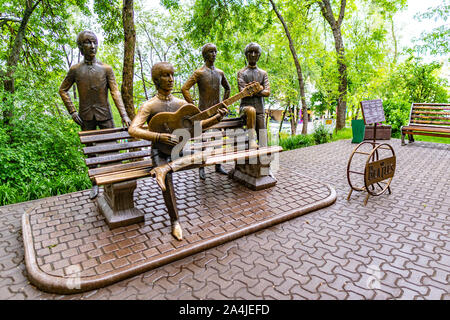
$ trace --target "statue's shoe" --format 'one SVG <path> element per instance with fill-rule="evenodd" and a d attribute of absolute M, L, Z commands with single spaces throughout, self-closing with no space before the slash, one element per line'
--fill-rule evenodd
<path fill-rule="evenodd" d="M 223 168 L 221 164 L 216 164 L 215 168 L 215 172 L 225 175 L 228 175 L 228 172 Z"/>
<path fill-rule="evenodd" d="M 200 167 L 199 170 L 199 177 L 201 180 L 205 180 L 206 179 L 206 175 L 205 172 L 204 167 Z"/>
<path fill-rule="evenodd" d="M 180 225 L 178 221 L 172 225 L 172 234 L 177 240 L 181 241 L 183 239 L 182 236 L 182 230 Z"/>
<path fill-rule="evenodd" d="M 93 185 L 89 197 L 92 201 L 94 199 L 98 196 L 99 192 L 99 188 L 98 185 Z"/>

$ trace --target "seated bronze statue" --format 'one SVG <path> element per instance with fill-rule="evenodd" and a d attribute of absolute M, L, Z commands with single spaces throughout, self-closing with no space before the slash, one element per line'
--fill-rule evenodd
<path fill-rule="evenodd" d="M 158 92 L 156 96 L 143 104 L 131 124 L 128 131 L 131 136 L 152 141 L 151 155 L 155 168 L 151 171 L 162 191 L 165 203 L 171 220 L 172 234 L 177 240 L 182 240 L 182 230 L 180 225 L 172 177 L 172 172 L 197 164 L 201 164 L 205 155 L 201 152 L 191 155 L 181 157 L 172 161 L 172 150 L 179 142 L 179 138 L 171 132 L 179 128 L 186 128 L 191 131 L 194 122 L 198 120 L 203 131 L 218 123 L 228 111 L 226 107 L 242 97 L 251 95 L 262 90 L 258 83 L 251 84 L 239 94 L 201 112 L 197 107 L 171 95 L 174 82 L 174 68 L 169 62 L 161 62 L 154 65 L 152 69 L 152 79 Z M 149 131 L 142 127 L 148 122 Z"/>
<path fill-rule="evenodd" d="M 261 48 L 259 44 L 252 42 L 245 47 L 245 55 L 248 65 L 244 68 L 238 71 L 237 76 L 239 90 L 241 91 L 250 83 L 257 82 L 264 88 L 256 94 L 242 99 L 240 106 L 240 115 L 246 120 L 249 133 L 256 134 L 260 143 L 264 147 L 266 146 L 267 138 L 267 133 L 265 119 L 264 98 L 270 96 L 270 86 L 267 72 L 257 67 L 257 63 L 261 55 Z M 261 132 L 265 135 L 264 139 L 260 136 Z M 256 130 L 249 130 L 252 128 Z"/>
<path fill-rule="evenodd" d="M 148 122 L 156 115 L 161 112 L 174 112 L 187 103 L 186 101 L 177 98 L 171 95 L 174 83 L 174 68 L 169 62 L 161 62 L 154 65 L 152 69 L 152 79 L 158 92 L 157 95 L 142 105 L 129 128 L 129 134 L 137 138 L 149 140 L 153 142 L 151 154 L 155 167 L 171 168 L 165 165 L 171 162 L 171 155 L 167 151 L 167 146 L 174 147 L 179 141 L 176 135 L 169 133 L 154 132 L 143 128 L 143 125 Z M 163 170 L 164 175 L 159 174 L 157 177 L 158 184 L 162 186 L 164 200 L 171 220 L 172 230 L 172 234 L 177 240 L 182 240 L 182 230 L 179 221 L 178 212 L 172 179 L 172 174 L 167 170 Z M 227 112 L 227 108 L 220 108 L 216 114 L 201 122 L 202 128 L 208 128 L 220 121 Z M 166 150 L 165 153 L 160 149 Z"/>

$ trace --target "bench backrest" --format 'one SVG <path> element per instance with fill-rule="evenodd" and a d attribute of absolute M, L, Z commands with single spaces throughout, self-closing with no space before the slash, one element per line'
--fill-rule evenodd
<path fill-rule="evenodd" d="M 432 103 L 413 103 L 410 112 L 409 125 L 428 126 L 435 127 L 439 127 L 450 128 L 450 104 Z"/>
<path fill-rule="evenodd" d="M 105 174 L 113 172 L 153 166 L 150 158 L 151 152 L 151 141 L 136 139 L 130 136 L 127 128 L 112 128 L 108 129 L 85 131 L 79 132 L 80 142 L 84 144 L 83 153 L 87 156 L 85 162 L 89 169 L 88 173 L 90 177 L 101 174 Z M 233 146 L 243 141 L 247 149 L 248 138 L 243 130 L 236 130 L 234 134 L 227 129 L 237 129 L 242 128 L 244 121 L 240 118 L 232 118 L 230 119 L 224 119 L 208 131 L 188 142 L 183 150 L 186 154 L 201 150 L 208 148 L 219 148 L 223 146 Z"/>

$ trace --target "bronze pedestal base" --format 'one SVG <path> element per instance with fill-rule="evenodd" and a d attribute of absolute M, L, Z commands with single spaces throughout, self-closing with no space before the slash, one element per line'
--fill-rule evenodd
<path fill-rule="evenodd" d="M 244 185 L 250 189 L 255 191 L 264 189 L 272 187 L 276 185 L 277 181 L 273 176 L 270 171 L 270 164 L 261 164 L 258 160 L 258 164 L 236 164 L 234 169 L 229 173 L 230 178 Z"/>
<path fill-rule="evenodd" d="M 136 180 L 124 182 L 104 186 L 104 193 L 98 196 L 97 201 L 99 212 L 105 217 L 107 225 L 112 229 L 129 225 L 144 221 L 144 213 L 136 208 L 134 207 L 133 194 L 137 185 Z"/>

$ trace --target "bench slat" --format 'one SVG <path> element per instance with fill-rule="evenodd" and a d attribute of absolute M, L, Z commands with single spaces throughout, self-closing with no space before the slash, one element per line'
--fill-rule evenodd
<path fill-rule="evenodd" d="M 213 126 L 209 129 L 221 129 L 232 128 L 241 127 L 244 125 L 244 121 L 243 120 L 239 118 L 240 119 L 231 119 L 233 120 L 224 119 L 227 121 L 224 121 L 224 120 Z"/>
<path fill-rule="evenodd" d="M 121 161 L 128 160 L 150 156 L 151 150 L 140 150 L 142 151 L 129 152 L 117 154 L 100 156 L 101 157 L 90 158 L 86 158 L 85 161 L 86 165 L 91 166 L 89 165 L 94 165 L 103 164 Z"/>
<path fill-rule="evenodd" d="M 443 133 L 431 132 L 414 131 L 410 131 L 406 130 L 401 132 L 406 135 L 412 134 L 413 135 L 421 135 L 437 137 L 450 137 L 450 133 Z"/>
<path fill-rule="evenodd" d="M 441 117 L 433 116 L 424 116 L 416 115 L 412 115 L 411 118 L 418 119 L 432 119 L 445 120 L 449 120 L 450 122 L 450 118 Z"/>
<path fill-rule="evenodd" d="M 112 128 L 97 130 L 82 131 L 78 132 L 79 136 L 82 137 L 82 136 L 99 135 L 113 133 L 125 131 L 129 130 L 128 129 L 127 127 L 120 127 L 116 128 Z"/>
<path fill-rule="evenodd" d="M 276 153 L 282 151 L 282 147 L 278 146 L 273 146 L 269 147 L 266 147 L 258 149 L 247 150 L 243 151 L 239 151 L 232 154 L 227 153 L 223 155 L 212 156 L 207 158 L 205 162 L 206 165 L 210 165 L 218 163 L 224 163 L 232 161 L 244 160 L 263 155 L 266 155 Z"/>
<path fill-rule="evenodd" d="M 243 136 L 242 139 L 223 139 L 210 141 L 201 143 L 201 142 L 196 143 L 188 144 L 185 145 L 185 149 L 201 149 L 213 147 L 217 147 L 221 146 L 234 144 L 235 146 L 238 142 L 240 143 L 244 143 L 248 141 L 248 137 Z"/>
<path fill-rule="evenodd" d="M 107 174 L 115 172 L 123 171 L 132 169 L 136 169 L 144 167 L 152 167 L 153 165 L 152 160 L 140 160 L 142 161 L 129 162 L 129 163 L 113 165 L 90 169 L 88 171 L 88 175 L 91 177 L 98 175 Z"/>
<path fill-rule="evenodd" d="M 112 141 L 122 139 L 135 139 L 129 135 L 128 131 L 123 131 L 121 132 L 110 133 L 95 135 L 81 136 L 80 139 L 81 143 L 85 144 L 92 143 L 101 142 Z"/>
<path fill-rule="evenodd" d="M 413 110 L 419 109 L 420 110 L 450 110 L 450 105 L 444 106 L 436 106 L 432 107 L 426 106 L 416 106 L 416 104 L 413 108 Z"/>
<path fill-rule="evenodd" d="M 140 140 L 138 141 L 129 142 L 123 143 L 117 143 L 104 145 L 100 145 L 85 147 L 84 146 L 83 151 L 85 155 L 102 153 L 107 152 L 123 150 L 143 147 L 147 147 L 151 146 L 151 142 L 149 141 L 144 140 Z"/>
<path fill-rule="evenodd" d="M 435 127 L 415 126 L 411 126 L 404 126 L 402 129 L 402 131 L 408 131 L 431 132 L 429 131 L 433 132 L 450 133 L 450 126 L 449 128 Z"/>
<path fill-rule="evenodd" d="M 432 121 L 418 120 L 412 119 L 411 122 L 413 124 L 417 123 L 418 124 L 431 124 L 446 125 L 450 125 L 450 122 L 436 121 Z"/>
<path fill-rule="evenodd" d="M 121 182 L 129 180 L 136 179 L 148 176 L 150 176 L 149 171 L 147 168 L 140 168 L 142 169 L 137 169 L 132 171 L 126 172 L 125 173 L 121 172 L 113 174 L 96 176 L 94 180 L 99 185 L 109 184 Z"/>
<path fill-rule="evenodd" d="M 414 111 L 411 113 L 416 114 L 424 114 L 429 115 L 427 114 L 442 115 L 450 115 L 450 112 L 436 111 Z"/>
<path fill-rule="evenodd" d="M 194 141 L 203 141 L 214 138 L 218 138 L 226 136 L 229 137 L 233 137 L 240 136 L 246 134 L 246 130 L 240 129 L 242 130 L 220 130 L 208 131 L 204 133 L 200 136 L 192 138 L 191 140 Z"/>

